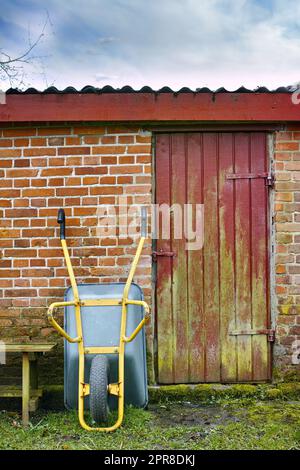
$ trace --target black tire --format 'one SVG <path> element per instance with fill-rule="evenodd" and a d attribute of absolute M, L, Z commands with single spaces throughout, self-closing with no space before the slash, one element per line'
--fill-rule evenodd
<path fill-rule="evenodd" d="M 109 414 L 108 397 L 109 371 L 109 365 L 107 357 L 103 355 L 98 355 L 93 358 L 91 365 L 90 374 L 90 410 L 92 419 L 98 424 L 103 424 L 107 423 Z"/>

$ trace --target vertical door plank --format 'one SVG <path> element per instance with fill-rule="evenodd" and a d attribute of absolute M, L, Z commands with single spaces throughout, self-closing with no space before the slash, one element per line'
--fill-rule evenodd
<path fill-rule="evenodd" d="M 188 291 L 189 345 L 189 382 L 194 383 L 204 381 L 205 343 L 204 307 L 203 304 L 203 249 L 199 247 L 197 249 L 189 250 L 186 254 L 188 262 Z M 196 204 L 203 204 L 203 197 L 202 193 L 203 187 L 203 177 L 202 173 L 203 167 L 203 159 L 202 134 L 196 133 L 192 133 L 187 135 L 187 185 L 188 189 L 187 194 L 187 202 L 192 206 L 193 228 L 194 231 L 196 227 Z"/>
<path fill-rule="evenodd" d="M 250 199 L 250 183 L 248 179 L 237 179 L 234 184 L 236 188 L 235 193 L 236 198 L 235 225 L 236 240 L 235 247 L 236 271 L 236 306 L 237 330 L 247 330 L 251 329 L 251 271 L 251 222 L 250 218 L 251 214 Z M 251 345 L 252 339 L 250 335 L 237 335 L 238 355 L 238 381 L 250 381 L 252 378 L 252 349 Z M 249 173 L 249 145 L 250 141 L 248 133 L 237 133 L 235 136 L 235 173 Z"/>
<path fill-rule="evenodd" d="M 269 272 L 268 265 L 269 263 L 268 256 L 268 191 L 264 179 L 254 179 L 251 181 L 252 241 L 252 324 L 253 329 L 265 329 L 269 327 L 268 308 L 268 284 Z M 269 375 L 269 345 L 266 335 L 255 335 L 252 340 L 253 352 L 253 380 L 258 381 L 265 380 Z M 266 157 L 266 134 L 262 133 L 252 133 L 251 138 L 251 172 L 256 173 L 260 173 L 268 171 Z"/>
<path fill-rule="evenodd" d="M 233 173 L 233 137 L 231 133 L 221 133 L 219 136 L 219 216 L 220 226 L 219 230 L 220 242 L 220 331 L 221 353 L 221 380 L 224 382 L 235 382 L 237 378 L 237 366 L 236 336 L 230 336 L 230 331 L 236 330 L 235 309 L 235 271 L 234 267 L 235 245 L 235 236 L 234 213 L 235 204 L 234 197 L 234 185 L 232 180 L 226 180 L 226 174 Z"/>
<path fill-rule="evenodd" d="M 204 164 L 204 218 L 205 222 L 204 251 L 204 293 L 205 315 L 206 350 L 205 367 L 206 381 L 216 382 L 220 381 L 220 332 L 219 309 L 219 246 L 218 223 L 218 185 L 217 176 L 218 172 L 217 143 L 217 133 L 203 133 L 203 140 Z"/>
<path fill-rule="evenodd" d="M 189 368 L 188 355 L 189 345 L 188 330 L 189 322 L 188 318 L 187 289 L 187 261 L 183 231 L 183 220 L 184 206 L 186 202 L 186 161 L 185 157 L 186 147 L 186 143 L 185 134 L 180 133 L 172 135 L 172 144 L 171 148 L 172 168 L 171 179 L 172 183 L 171 200 L 172 205 L 176 204 L 181 207 L 182 213 L 177 213 L 175 209 L 171 214 L 173 238 L 172 243 L 172 249 L 176 254 L 173 260 L 172 299 L 174 326 L 174 377 L 176 383 L 181 383 L 188 382 Z M 179 229 L 178 236 L 179 237 L 182 229 L 182 235 L 177 239 L 177 228 Z"/>
<path fill-rule="evenodd" d="M 164 257 L 158 259 L 156 264 L 157 274 L 156 301 L 156 320 L 158 351 L 158 383 L 174 383 L 173 364 L 174 343 L 173 340 L 174 330 L 172 304 L 172 258 Z M 171 159 L 170 136 L 166 134 L 164 135 L 158 135 L 156 141 L 156 200 L 157 204 L 170 204 L 171 198 Z M 161 234 L 159 232 L 157 242 L 157 250 L 161 250 L 170 251 L 172 248 L 171 241 L 166 239 L 161 239 Z M 161 229 L 162 222 L 160 216 L 159 225 Z"/>

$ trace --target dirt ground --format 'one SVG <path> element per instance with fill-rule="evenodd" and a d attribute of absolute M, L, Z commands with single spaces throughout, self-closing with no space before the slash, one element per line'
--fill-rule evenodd
<path fill-rule="evenodd" d="M 183 402 L 156 404 L 150 404 L 147 410 L 127 408 L 125 421 L 121 429 L 108 434 L 86 432 L 78 425 L 76 412 L 60 411 L 39 411 L 33 415 L 28 430 L 22 427 L 20 413 L 2 410 L 0 414 L 0 449 L 59 449 L 63 450 L 84 449 L 88 450 L 101 449 L 146 449 L 150 450 L 173 449 L 275 449 L 300 449 L 300 401 L 277 401 L 263 402 L 241 399 L 205 404 Z"/>

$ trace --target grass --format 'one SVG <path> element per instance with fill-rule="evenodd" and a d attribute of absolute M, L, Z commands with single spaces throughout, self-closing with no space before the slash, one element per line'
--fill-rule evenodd
<path fill-rule="evenodd" d="M 182 402 L 150 405 L 148 410 L 127 408 L 123 427 L 112 434 L 90 433 L 83 430 L 78 423 L 76 412 L 63 411 L 59 412 L 47 411 L 40 411 L 34 414 L 29 429 L 23 429 L 19 413 L 3 411 L 0 414 L 0 449 L 54 449 L 67 450 L 80 449 L 84 450 L 107 449 L 111 450 L 120 449 L 128 450 L 137 449 L 159 450 L 164 449 L 184 449 L 188 450 L 209 449 L 300 449 L 300 402 L 273 401 L 267 402 L 256 402 L 249 399 L 237 399 L 202 405 Z"/>

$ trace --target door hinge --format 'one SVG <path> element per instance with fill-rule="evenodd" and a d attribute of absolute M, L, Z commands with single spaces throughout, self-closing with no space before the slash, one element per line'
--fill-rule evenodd
<path fill-rule="evenodd" d="M 171 251 L 163 251 L 162 249 L 158 251 L 153 251 L 152 254 L 152 258 L 154 262 L 157 261 L 157 257 L 174 257 L 176 256 L 175 252 Z"/>
<path fill-rule="evenodd" d="M 274 185 L 274 175 L 271 173 L 261 172 L 263 173 L 239 173 L 227 174 L 226 177 L 227 180 L 248 179 L 254 179 L 261 178 L 265 179 L 266 185 L 266 186 L 273 187 Z"/>
<path fill-rule="evenodd" d="M 275 340 L 275 330 L 271 329 L 256 329 L 258 330 L 252 329 L 248 329 L 250 330 L 234 330 L 229 333 L 229 335 L 235 336 L 246 335 L 244 336 L 251 335 L 266 335 L 269 342 L 274 342 Z"/>

